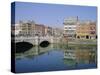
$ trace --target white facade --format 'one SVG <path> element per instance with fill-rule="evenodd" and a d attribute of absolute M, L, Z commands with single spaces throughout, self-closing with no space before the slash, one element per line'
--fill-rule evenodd
<path fill-rule="evenodd" d="M 64 30 L 76 30 L 76 25 L 64 25 Z"/>
<path fill-rule="evenodd" d="M 74 38 L 74 37 L 76 33 L 76 29 L 78 18 L 79 17 L 68 17 L 70 18 L 66 18 L 64 21 L 64 34 L 66 34 L 68 38 Z"/>

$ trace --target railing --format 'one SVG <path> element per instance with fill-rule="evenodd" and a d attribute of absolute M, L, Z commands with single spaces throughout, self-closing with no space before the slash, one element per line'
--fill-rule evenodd
<path fill-rule="evenodd" d="M 29 42 L 33 44 L 37 44 L 36 45 L 42 42 L 43 41 L 49 41 L 51 43 L 57 43 L 59 41 L 60 37 L 47 36 L 43 37 L 43 36 L 38 37 L 40 36 L 35 36 L 37 37 L 16 37 L 11 39 L 13 40 L 14 39 L 16 43 L 19 42 L 24 42 L 22 41 L 27 42 Z"/>

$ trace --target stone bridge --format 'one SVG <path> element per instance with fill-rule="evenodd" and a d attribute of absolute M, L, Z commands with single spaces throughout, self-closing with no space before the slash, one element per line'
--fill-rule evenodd
<path fill-rule="evenodd" d="M 47 36 L 43 37 L 42 36 L 40 37 L 36 36 L 34 37 L 15 37 L 15 43 L 20 42 L 24 42 L 22 41 L 27 42 L 28 42 L 34 45 L 38 45 L 42 42 L 44 41 L 48 41 L 50 43 L 59 43 L 60 41 L 60 37 Z"/>

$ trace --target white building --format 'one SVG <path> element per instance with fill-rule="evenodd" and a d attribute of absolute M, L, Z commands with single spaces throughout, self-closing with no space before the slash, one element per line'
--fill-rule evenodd
<path fill-rule="evenodd" d="M 64 34 L 67 35 L 68 39 L 72 39 L 71 40 L 75 38 L 76 33 L 76 29 L 78 18 L 79 17 L 71 17 L 64 19 Z"/>

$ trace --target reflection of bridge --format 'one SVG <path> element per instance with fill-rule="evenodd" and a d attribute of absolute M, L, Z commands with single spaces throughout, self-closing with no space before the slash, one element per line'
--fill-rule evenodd
<path fill-rule="evenodd" d="M 36 46 L 27 51 L 23 53 L 16 53 L 16 59 L 21 58 L 27 57 L 31 56 L 29 57 L 35 56 L 42 55 L 40 54 L 48 53 L 49 55 L 49 51 L 51 51 L 56 48 L 54 46 L 56 45 L 52 44 L 51 44 L 47 47 L 43 48 L 39 46 Z M 58 47 L 59 47 L 59 46 L 58 45 Z"/>
<path fill-rule="evenodd" d="M 38 45 L 42 42 L 44 41 L 48 41 L 50 43 L 59 43 L 60 41 L 60 37 L 55 37 L 51 36 L 41 37 L 43 36 L 40 37 L 36 36 L 34 37 L 15 37 L 15 41 L 16 43 L 19 42 L 24 42 L 22 41 L 27 42 L 28 42 L 34 45 Z"/>

